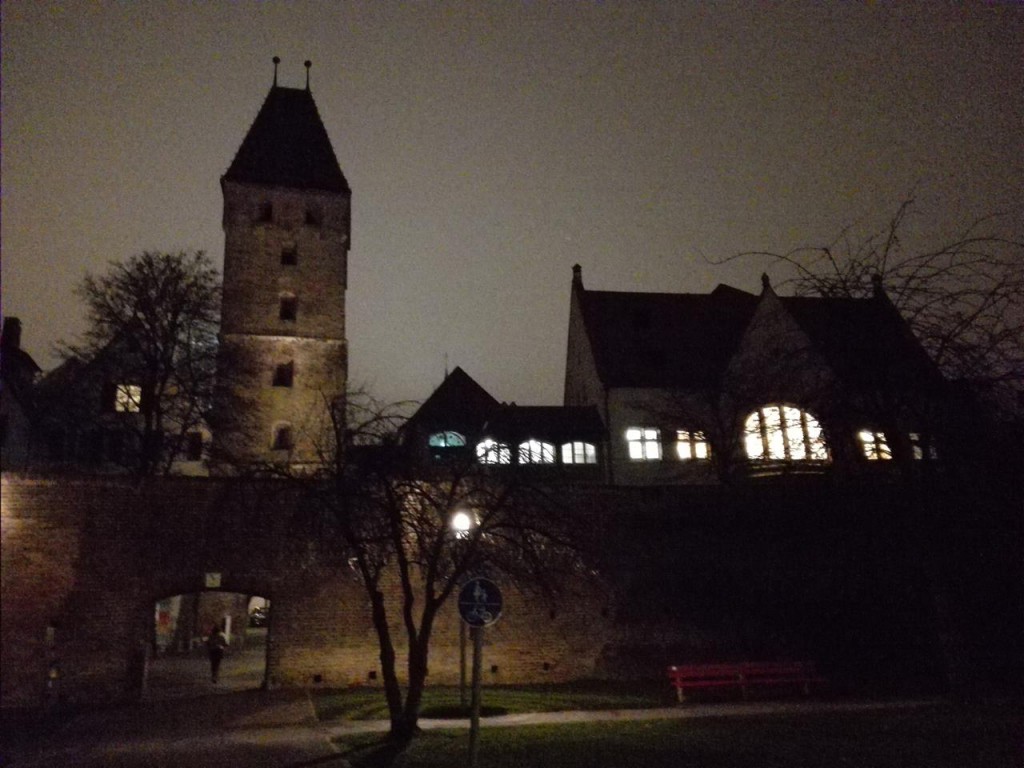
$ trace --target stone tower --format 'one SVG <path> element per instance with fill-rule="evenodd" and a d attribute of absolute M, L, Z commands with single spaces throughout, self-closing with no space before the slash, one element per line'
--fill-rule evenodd
<path fill-rule="evenodd" d="M 347 376 L 347 345 L 345 333 L 345 302 L 350 231 L 351 192 L 337 160 L 307 83 L 305 90 L 277 86 L 275 58 L 275 81 L 222 181 L 225 244 L 217 400 L 214 419 L 216 456 L 233 462 L 315 464 L 330 441 L 330 407 L 345 391 Z"/>

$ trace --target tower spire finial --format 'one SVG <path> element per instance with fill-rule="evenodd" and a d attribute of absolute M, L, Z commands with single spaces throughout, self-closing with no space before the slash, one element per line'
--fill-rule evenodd
<path fill-rule="evenodd" d="M 274 56 L 272 60 L 274 67 L 274 71 L 273 86 L 275 87 L 277 86 L 278 66 L 280 62 L 280 57 Z"/>
<path fill-rule="evenodd" d="M 312 65 L 311 60 L 307 60 L 303 63 L 306 69 L 306 90 L 309 91 L 310 89 L 310 69 Z"/>

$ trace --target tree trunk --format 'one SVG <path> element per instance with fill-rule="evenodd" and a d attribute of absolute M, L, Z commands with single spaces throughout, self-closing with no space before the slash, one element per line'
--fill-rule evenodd
<path fill-rule="evenodd" d="M 404 724 L 402 696 L 401 689 L 396 672 L 396 656 L 388 624 L 383 594 L 378 590 L 372 590 L 371 595 L 372 619 L 379 643 L 382 676 L 391 725 L 391 735 L 393 739 L 408 740 L 412 733 L 407 733 Z"/>

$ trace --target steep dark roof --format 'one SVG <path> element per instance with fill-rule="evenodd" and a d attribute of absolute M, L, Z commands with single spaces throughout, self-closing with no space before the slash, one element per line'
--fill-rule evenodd
<path fill-rule="evenodd" d="M 892 305 L 883 297 L 856 299 L 846 298 L 787 297 L 780 300 L 785 308 L 811 340 L 814 346 L 843 380 L 857 387 L 872 388 L 881 384 L 896 384 L 921 388 L 939 385 L 941 378 L 937 368 Z"/>
<path fill-rule="evenodd" d="M 581 294 L 583 316 L 601 378 L 608 387 L 686 387 L 712 383 L 724 367 L 735 348 L 757 304 L 758 296 L 720 285 L 712 294 L 682 294 L 585 291 Z"/>
<path fill-rule="evenodd" d="M 681 294 L 581 291 L 582 309 L 599 374 L 607 387 L 693 388 L 714 384 L 734 354 L 761 298 L 722 284 L 710 294 Z M 885 298 L 846 299 L 810 297 L 778 297 L 781 303 L 829 364 L 843 379 L 856 386 L 877 385 L 880 373 L 909 382 L 924 384 L 937 382 L 937 370 L 890 303 Z"/>
<path fill-rule="evenodd" d="M 595 406 L 519 406 L 515 404 L 502 404 L 484 426 L 484 432 L 488 435 L 510 443 L 516 443 L 529 438 L 544 439 L 559 442 L 571 440 L 600 439 L 604 433 L 604 425 Z"/>
<path fill-rule="evenodd" d="M 460 367 L 456 367 L 420 407 L 409 421 L 409 427 L 423 431 L 431 431 L 445 429 L 454 429 L 470 434 L 476 434 L 482 425 L 499 407 L 500 403 Z"/>
<path fill-rule="evenodd" d="M 341 170 L 311 93 L 307 90 L 273 86 L 270 91 L 223 180 L 342 193 L 351 191 Z"/>

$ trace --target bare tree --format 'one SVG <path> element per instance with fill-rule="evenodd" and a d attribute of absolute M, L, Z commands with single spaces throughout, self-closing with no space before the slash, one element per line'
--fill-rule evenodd
<path fill-rule="evenodd" d="M 1024 380 L 1024 233 L 1005 232 L 1010 216 L 993 215 L 973 220 L 946 243 L 935 247 L 913 248 L 905 238 L 915 201 L 908 197 L 882 231 L 859 237 L 851 226 L 843 230 L 834 241 L 824 246 L 798 248 L 784 253 L 753 251 L 726 259 L 764 257 L 791 268 L 794 275 L 780 285 L 790 285 L 796 295 L 857 298 L 871 296 L 880 286 L 948 379 L 967 382 L 982 393 L 1007 382 L 1019 387 Z"/>
<path fill-rule="evenodd" d="M 77 414 L 84 418 L 102 419 L 104 410 L 121 411 L 116 427 L 132 435 L 133 450 L 126 451 L 122 461 L 141 476 L 168 472 L 187 435 L 202 424 L 210 405 L 214 377 L 220 302 L 220 277 L 204 252 L 145 252 L 111 264 L 107 274 L 85 276 L 76 293 L 86 303 L 88 326 L 80 342 L 61 346 L 67 374 L 59 387 L 75 389 L 80 402 L 87 399 Z"/>
<path fill-rule="evenodd" d="M 333 405 L 335 440 L 323 452 L 320 470 L 296 478 L 306 485 L 312 506 L 331 521 L 345 556 L 367 593 L 380 650 L 383 683 L 390 716 L 392 739 L 404 744 L 415 735 L 427 673 L 432 633 L 440 610 L 469 576 L 489 573 L 520 589 L 553 595 L 562 575 L 579 574 L 582 528 L 574 524 L 572 507 L 550 491 L 524 481 L 513 466 L 488 469 L 470 452 L 439 462 L 422 463 L 420 454 L 403 441 L 403 404 L 383 405 L 366 396 L 353 395 Z M 400 683 L 400 660 L 391 620 L 399 612 L 407 648 L 405 691 Z M 463 515 L 468 525 L 454 527 L 456 515 Z"/>

